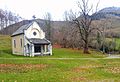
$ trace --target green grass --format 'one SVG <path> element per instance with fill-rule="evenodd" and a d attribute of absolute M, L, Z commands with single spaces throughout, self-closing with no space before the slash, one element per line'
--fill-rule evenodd
<path fill-rule="evenodd" d="M 97 52 L 93 50 L 89 51 L 92 53 L 90 54 L 83 54 L 82 50 L 76 50 L 61 48 L 53 48 L 53 55 L 51 56 L 37 56 L 33 58 L 100 58 L 107 57 L 105 55 L 99 52 Z M 7 50 L 9 51 L 5 50 L 7 51 L 2 51 L 1 55 L 0 53 L 0 58 L 29 58 L 27 57 L 14 55 L 10 52 L 12 51 Z"/>
<path fill-rule="evenodd" d="M 120 39 L 119 38 L 115 38 L 116 42 L 116 49 L 119 49 L 120 45 Z"/>
<path fill-rule="evenodd" d="M 1 52 L 0 57 L 0 82 L 120 82 L 120 59 L 101 59 L 105 56 L 99 52 L 97 52 L 93 50 L 89 51 L 92 53 L 88 55 L 82 53 L 82 50 L 63 49 L 62 47 L 61 49 L 55 48 L 53 50 L 53 56 L 46 56 L 34 57 L 38 59 L 36 59 L 28 57 L 31 59 L 23 59 L 26 58 L 27 57 L 20 56 L 16 56 L 11 54 L 11 38 L 8 36 L 0 36 L 0 48 Z M 66 59 L 62 60 L 54 59 L 41 59 L 44 58 L 96 58 L 94 59 Z M 4 59 L 6 58 L 20 58 L 18 59 Z M 100 59 L 95 59 L 97 58 L 102 58 Z M 22 59 L 20 59 L 21 57 Z"/>
<path fill-rule="evenodd" d="M 0 35 L 0 57 L 11 57 L 12 56 L 11 53 L 12 53 L 11 50 L 11 37 L 9 36 L 4 35 Z"/>
<path fill-rule="evenodd" d="M 110 39 L 112 38 L 106 38 L 106 41 L 110 42 L 111 41 L 115 42 L 116 44 L 116 50 L 119 50 L 120 48 L 120 38 L 116 38 Z"/>
<path fill-rule="evenodd" d="M 16 60 L 8 59 L 10 60 L 0 60 L 0 64 L 1 63 L 6 65 L 1 67 L 2 71 L 0 71 L 0 80 L 4 80 L 6 82 L 15 82 L 13 81 L 22 82 L 87 82 L 91 81 L 100 82 L 104 81 L 105 82 L 119 82 L 120 80 L 120 63 L 119 59 L 113 60 L 114 59 L 106 60 L 101 59 L 99 60 L 42 60 L 38 59 L 38 60 L 33 59 L 27 60 L 26 59 Z M 36 65 L 38 66 L 35 66 Z"/>

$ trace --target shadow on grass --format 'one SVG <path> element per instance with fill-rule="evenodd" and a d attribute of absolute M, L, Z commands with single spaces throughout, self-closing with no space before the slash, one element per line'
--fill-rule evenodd
<path fill-rule="evenodd" d="M 12 55 L 12 50 L 10 49 L 6 49 L 8 50 L 0 50 L 0 57 L 3 58 L 30 58 L 30 56 L 17 55 L 13 54 Z M 42 56 L 34 56 L 37 57 L 44 57 Z M 48 56 L 50 55 L 46 55 L 44 56 Z M 32 58 L 32 57 L 31 56 L 31 58 Z"/>
<path fill-rule="evenodd" d="M 0 50 L 0 57 L 24 57 L 24 56 L 12 54 L 12 50 L 10 49 L 6 50 Z"/>
<path fill-rule="evenodd" d="M 9 50 L 0 50 L 2 52 L 8 54 L 12 54 L 12 53 L 11 49 L 7 49 Z"/>

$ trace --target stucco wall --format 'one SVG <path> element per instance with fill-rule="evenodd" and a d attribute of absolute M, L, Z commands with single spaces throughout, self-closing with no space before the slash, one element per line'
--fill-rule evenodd
<path fill-rule="evenodd" d="M 13 36 L 12 39 L 12 50 L 13 54 L 22 55 L 24 54 L 24 35 L 22 33 L 21 35 Z M 16 48 L 14 45 L 14 39 L 16 43 Z M 22 47 L 21 44 L 21 38 L 22 40 Z"/>

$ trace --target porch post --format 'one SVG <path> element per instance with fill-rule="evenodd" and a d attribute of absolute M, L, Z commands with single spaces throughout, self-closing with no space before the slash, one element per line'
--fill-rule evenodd
<path fill-rule="evenodd" d="M 50 55 L 52 55 L 52 45 L 51 44 L 49 45 L 50 51 Z"/>
<path fill-rule="evenodd" d="M 47 45 L 44 45 L 45 51 L 46 54 L 47 50 L 46 48 L 48 47 L 46 47 Z"/>
<path fill-rule="evenodd" d="M 33 58 L 34 56 L 34 44 L 32 44 L 31 55 Z"/>
<path fill-rule="evenodd" d="M 24 56 L 26 56 L 26 45 L 24 45 Z"/>

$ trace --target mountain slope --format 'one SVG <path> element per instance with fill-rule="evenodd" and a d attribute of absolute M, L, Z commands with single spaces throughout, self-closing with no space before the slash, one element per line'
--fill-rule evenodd
<path fill-rule="evenodd" d="M 98 20 L 108 18 L 115 18 L 120 19 L 120 7 L 109 7 L 105 8 L 101 10 L 96 13 L 95 13 L 91 16 L 94 20 Z"/>
<path fill-rule="evenodd" d="M 23 21 L 13 24 L 1 30 L 0 29 L 0 34 L 9 35 L 13 35 L 11 34 L 17 30 L 17 29 L 23 25 L 27 24 L 33 21 L 33 20 L 23 20 Z M 51 21 L 51 25 L 53 29 L 61 28 L 66 26 L 66 22 L 64 21 Z M 44 31 L 46 32 L 46 26 L 45 22 L 46 20 L 41 19 L 37 19 L 34 21 L 38 21 L 37 22 Z"/>
<path fill-rule="evenodd" d="M 1 30 L 0 29 L 0 34 L 9 35 L 10 35 L 14 32 L 20 27 L 23 25 L 27 24 L 32 21 L 26 20 L 25 20 L 11 25 L 10 25 L 7 27 Z"/>

